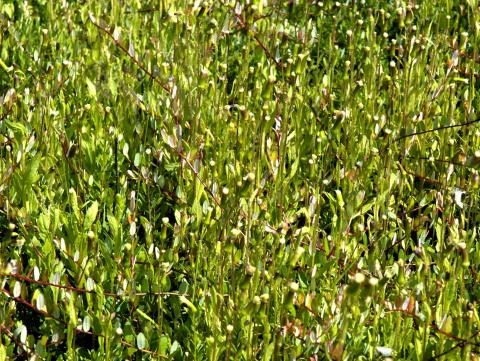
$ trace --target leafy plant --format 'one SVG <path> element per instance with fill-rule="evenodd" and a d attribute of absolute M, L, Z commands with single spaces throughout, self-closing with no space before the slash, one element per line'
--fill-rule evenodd
<path fill-rule="evenodd" d="M 0 359 L 23 358 L 53 359 L 306 359 L 478 359 L 479 347 L 477 274 L 479 263 L 478 169 L 480 153 L 477 89 L 479 9 L 475 1 L 431 3 L 372 1 L 184 1 L 8 2 L 0 6 Z"/>

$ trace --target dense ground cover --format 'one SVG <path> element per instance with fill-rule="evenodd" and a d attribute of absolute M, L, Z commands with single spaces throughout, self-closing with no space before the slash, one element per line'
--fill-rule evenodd
<path fill-rule="evenodd" d="M 305 0 L 191 1 L 7 1 L 0 4 L 0 359 L 216 359 L 261 360 L 477 359 L 480 352 L 479 305 L 479 201 L 480 128 L 477 122 L 480 12 L 477 1 L 309 1 Z"/>

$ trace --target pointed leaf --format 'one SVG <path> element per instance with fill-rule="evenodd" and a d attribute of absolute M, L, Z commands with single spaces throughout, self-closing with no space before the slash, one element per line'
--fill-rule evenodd
<path fill-rule="evenodd" d="M 94 222 L 97 216 L 98 212 L 98 202 L 96 201 L 92 203 L 92 204 L 87 211 L 85 216 L 84 223 L 84 229 L 86 230 L 90 229 Z"/>
<path fill-rule="evenodd" d="M 88 91 L 91 97 L 97 100 L 97 96 L 96 87 L 94 83 L 88 78 L 85 78 L 87 85 Z"/>

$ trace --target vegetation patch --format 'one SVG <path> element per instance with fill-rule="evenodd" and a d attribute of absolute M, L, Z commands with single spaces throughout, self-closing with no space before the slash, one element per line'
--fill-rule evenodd
<path fill-rule="evenodd" d="M 0 359 L 299 360 L 360 360 L 381 359 L 416 360 L 476 360 L 480 358 L 479 281 L 479 197 L 480 133 L 478 82 L 480 11 L 477 0 L 439 2 L 351 0 L 345 1 L 279 0 L 11 1 L 0 3 Z"/>

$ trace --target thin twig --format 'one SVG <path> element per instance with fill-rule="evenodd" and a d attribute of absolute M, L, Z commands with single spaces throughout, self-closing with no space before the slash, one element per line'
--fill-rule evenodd
<path fill-rule="evenodd" d="M 146 74 L 154 81 L 164 90 L 169 93 L 171 92 L 170 88 L 165 84 L 159 81 L 154 74 L 147 69 L 139 59 L 129 52 L 129 51 L 122 42 L 113 35 L 113 33 L 103 26 L 96 22 L 96 20 L 92 14 L 90 14 L 89 19 L 93 25 L 99 29 L 112 39 L 116 46 L 130 58 L 137 66 L 141 70 Z"/>
<path fill-rule="evenodd" d="M 282 64 L 278 61 L 259 38 L 257 34 L 253 31 L 252 30 L 252 35 L 255 40 L 257 43 L 262 49 L 269 59 L 270 59 L 274 62 L 277 67 L 281 67 Z M 241 26 L 248 32 L 249 28 L 248 26 L 239 15 L 235 14 L 236 19 L 239 21 Z"/>
<path fill-rule="evenodd" d="M 467 344 L 478 347 L 480 344 L 476 343 L 452 334 L 447 332 L 436 325 L 435 321 L 431 321 L 428 325 L 432 330 L 452 340 L 458 341 L 460 344 L 467 345 Z M 412 318 L 416 320 L 421 320 L 419 316 L 413 312 L 400 308 L 389 308 L 387 307 L 386 311 L 394 313 L 394 312 L 401 313 Z M 469 337 L 470 339 L 476 337 L 480 332 L 480 331 Z"/>
<path fill-rule="evenodd" d="M 69 291 L 80 293 L 98 294 L 98 292 L 91 290 L 69 286 L 56 284 L 49 282 L 35 280 L 27 276 L 19 274 L 5 274 L 1 273 L 0 277 L 9 277 L 29 283 L 36 284 L 43 286 L 48 286 Z M 134 293 L 133 296 L 157 295 L 158 296 L 179 296 L 180 294 L 176 292 L 154 292 L 148 293 L 142 292 L 144 293 Z M 105 296 L 121 298 L 119 297 L 125 297 L 128 295 L 109 292 L 102 292 Z M 6 289 L 0 288 L 0 292 L 5 292 L 3 293 L 10 294 Z"/>
<path fill-rule="evenodd" d="M 460 166 L 464 166 L 466 165 L 458 162 L 455 162 L 451 160 L 445 159 L 431 159 L 427 157 L 417 157 L 407 156 L 404 158 L 414 160 L 424 160 L 441 163 L 445 163 Z"/>
<path fill-rule="evenodd" d="M 201 179 L 198 173 L 198 172 L 185 156 L 184 156 L 182 152 L 177 151 L 177 153 L 182 160 L 186 163 L 193 173 L 195 177 L 202 185 L 207 192 L 212 198 L 216 204 L 220 209 L 223 213 L 223 210 L 219 201 L 215 196 L 203 179 Z"/>
<path fill-rule="evenodd" d="M 461 341 L 449 349 L 437 355 L 433 356 L 432 355 L 432 359 L 436 359 L 441 358 L 441 357 L 446 355 L 454 350 L 459 347 L 464 347 L 466 343 L 464 342 L 466 341 Z M 473 338 L 477 336 L 480 332 L 480 331 L 478 331 L 469 338 Z"/>
<path fill-rule="evenodd" d="M 449 125 L 423 131 L 411 133 L 406 135 L 404 135 L 394 140 L 397 142 L 401 140 L 412 136 L 425 134 L 428 133 L 436 131 L 454 128 L 466 126 L 468 126 L 475 123 L 480 122 L 480 118 L 464 123 L 455 125 Z"/>

